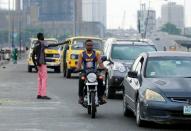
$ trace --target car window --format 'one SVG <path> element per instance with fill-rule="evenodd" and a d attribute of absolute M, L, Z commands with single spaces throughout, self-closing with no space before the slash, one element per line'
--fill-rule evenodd
<path fill-rule="evenodd" d="M 141 45 L 124 45 L 116 44 L 112 46 L 111 57 L 112 59 L 127 60 L 135 60 L 138 56 L 139 55 L 144 52 L 156 51 L 156 50 L 153 46 L 149 45 L 143 45 L 145 46 Z"/>
<path fill-rule="evenodd" d="M 58 42 L 55 40 L 46 40 L 44 41 L 48 44 L 56 44 Z M 31 44 L 31 48 L 34 48 L 34 46 L 37 41 L 38 40 L 33 40 Z M 49 49 L 57 49 L 55 50 L 59 49 L 59 46 L 55 46 L 57 47 L 49 47 Z"/>
<path fill-rule="evenodd" d="M 85 48 L 85 43 L 86 39 L 81 39 L 83 40 L 79 39 L 81 40 L 74 40 L 72 45 L 72 49 L 79 50 L 84 50 Z M 103 45 L 101 40 L 93 40 L 93 48 L 96 49 L 103 50 Z"/>
<path fill-rule="evenodd" d="M 172 58 L 157 58 L 153 59 L 153 58 L 148 60 L 146 68 L 146 77 L 152 78 L 168 77 L 191 77 L 191 69 L 190 71 L 191 63 L 191 58 L 183 58 L 181 57 L 177 58 L 170 57 Z"/>

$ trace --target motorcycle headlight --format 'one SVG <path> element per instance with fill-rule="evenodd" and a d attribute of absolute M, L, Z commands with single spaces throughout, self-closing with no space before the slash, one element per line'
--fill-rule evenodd
<path fill-rule="evenodd" d="M 119 63 L 114 63 L 113 70 L 117 70 L 121 72 L 125 72 L 126 70 L 125 66 L 123 64 Z"/>
<path fill-rule="evenodd" d="M 89 73 L 87 76 L 88 81 L 91 82 L 95 82 L 97 78 L 96 74 L 94 73 Z"/>
<path fill-rule="evenodd" d="M 163 96 L 162 96 L 158 93 L 149 89 L 147 89 L 145 93 L 145 100 L 152 101 L 165 102 L 165 100 Z"/>

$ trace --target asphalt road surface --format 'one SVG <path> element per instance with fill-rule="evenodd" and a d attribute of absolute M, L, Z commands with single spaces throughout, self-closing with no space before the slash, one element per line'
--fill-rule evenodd
<path fill-rule="evenodd" d="M 120 96 L 113 100 L 108 100 L 108 103 L 98 108 L 96 119 L 91 119 L 86 110 L 81 106 L 77 103 L 78 99 L 77 94 L 78 90 L 77 83 L 78 83 L 77 78 L 73 78 L 68 80 L 63 78 L 61 74 L 54 73 L 50 71 L 48 81 L 48 96 L 52 97 L 52 100 L 49 101 L 45 100 L 37 100 L 36 98 L 37 82 L 36 73 L 27 73 L 27 66 L 24 61 L 20 61 L 17 65 L 9 64 L 4 68 L 0 67 L 0 131 L 187 131 L 191 131 L 191 126 L 187 125 L 161 125 L 150 123 L 145 126 L 147 127 L 141 128 L 136 126 L 135 120 L 134 116 L 128 117 L 124 117 L 122 111 L 122 100 Z"/>

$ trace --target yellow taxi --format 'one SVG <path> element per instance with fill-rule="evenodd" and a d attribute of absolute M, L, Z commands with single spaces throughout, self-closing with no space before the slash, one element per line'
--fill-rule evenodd
<path fill-rule="evenodd" d="M 47 49 L 45 49 L 45 54 L 46 64 L 48 68 L 54 69 L 55 72 L 60 73 L 61 56 L 61 54 L 60 47 L 56 47 L 58 46 L 54 47 L 50 47 Z M 31 38 L 30 41 L 30 47 L 27 61 L 28 65 L 28 72 L 32 72 L 33 67 L 34 69 L 34 64 L 32 60 L 32 54 L 34 46 L 35 42 L 36 44 L 37 39 L 35 38 Z M 52 44 L 56 43 L 54 44 L 58 43 L 58 40 L 54 38 L 45 38 L 45 40 L 48 44 Z"/>
<path fill-rule="evenodd" d="M 85 42 L 87 39 L 91 39 L 93 41 L 94 45 L 94 50 L 98 51 L 101 55 L 103 52 L 103 46 L 104 48 L 103 40 L 99 38 L 93 37 L 87 37 L 80 36 L 76 37 L 73 37 L 66 39 L 63 46 L 62 47 L 62 54 L 61 67 L 65 78 L 70 78 L 72 73 L 74 73 L 75 68 L 76 69 L 78 61 L 78 57 L 80 53 L 82 53 L 85 49 Z"/>

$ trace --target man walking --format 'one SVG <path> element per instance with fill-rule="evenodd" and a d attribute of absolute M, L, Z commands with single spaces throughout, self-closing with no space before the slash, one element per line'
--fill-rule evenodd
<path fill-rule="evenodd" d="M 43 99 L 50 100 L 51 98 L 46 95 L 47 83 L 47 76 L 48 78 L 47 69 L 45 55 L 45 49 L 49 47 L 53 47 L 56 46 L 61 45 L 64 43 L 52 44 L 47 44 L 45 40 L 44 42 L 44 37 L 43 33 L 38 33 L 37 36 L 38 40 L 35 44 L 32 55 L 32 59 L 36 69 L 38 72 L 38 92 L 37 99 Z"/>

